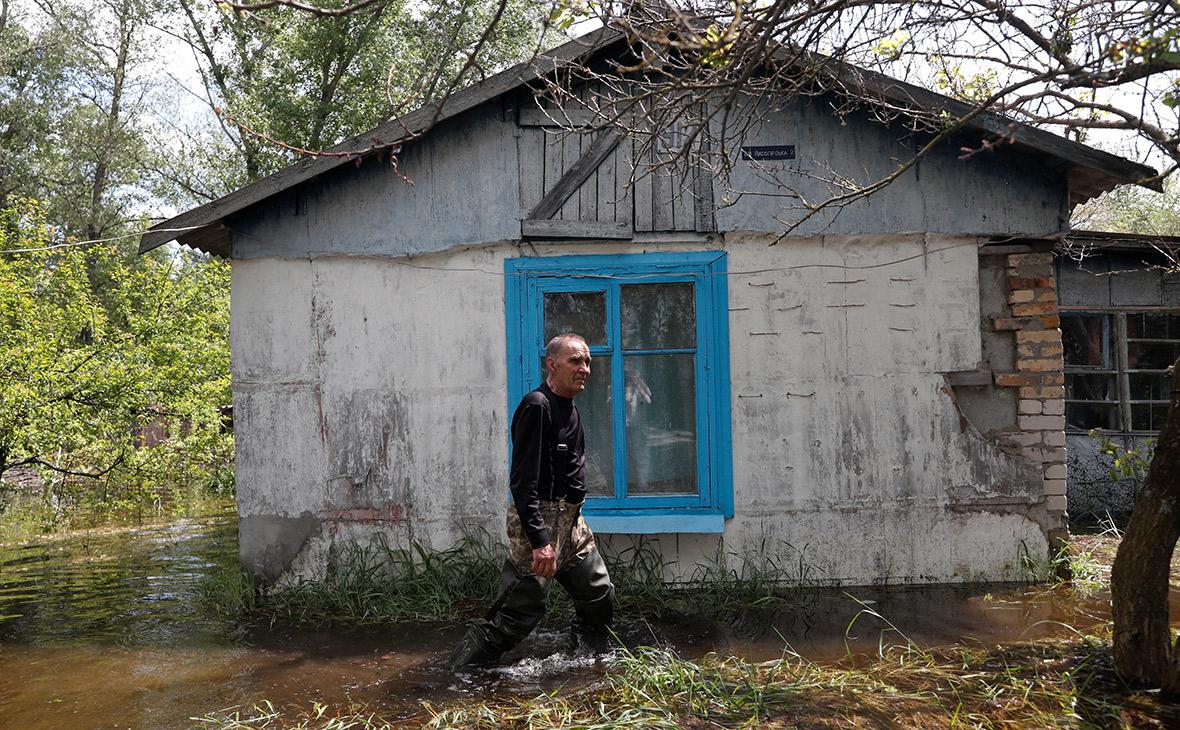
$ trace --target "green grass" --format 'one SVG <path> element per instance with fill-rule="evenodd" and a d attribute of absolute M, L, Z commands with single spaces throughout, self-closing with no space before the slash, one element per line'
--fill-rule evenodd
<path fill-rule="evenodd" d="M 200 718 L 205 725 L 220 728 L 381 728 L 388 727 L 473 728 L 782 728 L 1085 728 L 1167 726 L 1174 718 L 1155 696 L 1127 688 L 1114 675 L 1107 637 L 1085 637 L 1067 641 L 1041 641 L 990 648 L 962 645 L 932 652 L 910 644 L 888 647 L 872 660 L 849 659 L 834 665 L 817 664 L 792 654 L 770 662 L 749 662 L 739 658 L 710 655 L 694 662 L 662 649 L 623 650 L 600 683 L 578 691 L 478 702 L 464 701 L 437 707 L 424 701 L 421 716 L 393 723 L 364 707 L 330 708 L 316 704 L 310 710 L 278 709 L 265 702 L 247 710 L 232 708 Z"/>
<path fill-rule="evenodd" d="M 328 571 L 318 579 L 291 579 L 267 586 L 234 567 L 211 577 L 202 588 L 203 603 L 213 613 L 229 620 L 294 625 L 358 625 L 412 621 L 448 621 L 480 616 L 495 597 L 504 550 L 486 539 L 468 537 L 443 551 L 431 551 L 415 543 L 409 549 L 391 547 L 382 540 L 366 545 L 351 544 L 341 548 Z M 680 615 L 753 616 L 792 604 L 808 577 L 802 562 L 785 570 L 772 559 L 758 560 L 720 554 L 697 568 L 686 581 L 669 585 L 664 581 L 666 564 L 653 542 L 642 542 L 619 553 L 604 555 L 616 586 L 617 611 L 638 617 L 655 618 Z M 546 623 L 557 624 L 569 621 L 573 607 L 560 590 L 550 590 Z"/>
<path fill-rule="evenodd" d="M 499 581 L 499 564 L 493 551 L 486 543 L 470 537 L 443 551 L 430 551 L 416 544 L 410 549 L 391 548 L 382 540 L 366 545 L 348 545 L 341 550 L 329 571 L 320 579 L 293 579 L 271 586 L 264 585 L 237 567 L 212 576 L 201 590 L 203 604 L 215 614 L 227 619 L 299 625 L 308 624 L 360 625 L 387 622 L 449 620 L 470 614 L 491 601 Z"/>

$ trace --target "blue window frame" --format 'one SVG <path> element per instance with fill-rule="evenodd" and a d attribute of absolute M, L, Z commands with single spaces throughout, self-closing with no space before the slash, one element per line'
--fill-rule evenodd
<path fill-rule="evenodd" d="M 725 253 L 719 251 L 519 258 L 505 261 L 509 412 L 525 394 L 543 381 L 544 342 L 559 332 L 575 331 L 587 339 L 593 360 L 590 384 L 577 401 L 587 433 L 587 498 L 585 513 L 592 528 L 603 533 L 723 532 L 724 519 L 733 515 L 729 388 L 728 316 Z"/>

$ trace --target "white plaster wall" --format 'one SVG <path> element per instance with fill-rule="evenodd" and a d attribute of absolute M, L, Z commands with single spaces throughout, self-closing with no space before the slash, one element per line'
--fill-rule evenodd
<path fill-rule="evenodd" d="M 322 519 L 291 568 L 302 575 L 320 572 L 335 541 L 383 536 L 394 545 L 413 539 L 439 549 L 472 530 L 501 535 L 507 483 L 507 423 L 503 259 L 515 256 L 629 252 L 723 247 L 728 251 L 735 518 L 728 522 L 723 545 L 712 535 L 667 535 L 657 538 L 674 576 L 718 555 L 757 552 L 814 580 L 848 584 L 1019 579 L 1019 554 L 1042 555 L 1048 550 L 1042 529 L 1019 508 L 1040 498 L 1039 470 L 998 451 L 963 422 L 940 373 L 976 369 L 981 353 L 975 239 L 913 236 L 795 238 L 773 246 L 760 236 L 732 234 L 711 244 L 528 246 L 501 244 L 404 259 L 335 256 L 307 259 L 260 258 L 233 262 L 233 343 L 240 513 L 244 516 Z M 616 536 L 605 541 L 618 548 L 628 539 Z"/>

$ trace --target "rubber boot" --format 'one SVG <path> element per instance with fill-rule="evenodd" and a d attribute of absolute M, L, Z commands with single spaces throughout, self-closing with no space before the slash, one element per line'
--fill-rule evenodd
<path fill-rule="evenodd" d="M 601 556 L 595 549 L 576 565 L 556 577 L 573 599 L 576 616 L 571 627 L 571 649 L 575 652 L 604 653 L 609 649 L 611 636 L 610 630 L 613 618 L 613 599 L 614 589 Z"/>
<path fill-rule="evenodd" d="M 464 637 L 453 653 L 447 665 L 452 672 L 474 667 L 487 666 L 496 662 L 502 654 L 511 649 L 529 634 L 544 615 L 544 579 L 528 574 L 520 573 L 510 560 L 505 562 L 501 577 L 501 587 L 497 597 L 484 620 L 471 623 Z"/>
<path fill-rule="evenodd" d="M 504 652 L 499 643 L 491 638 L 486 621 L 469 623 L 466 633 L 452 653 L 446 665 L 447 669 L 453 673 L 475 668 L 490 666 L 495 663 Z"/>

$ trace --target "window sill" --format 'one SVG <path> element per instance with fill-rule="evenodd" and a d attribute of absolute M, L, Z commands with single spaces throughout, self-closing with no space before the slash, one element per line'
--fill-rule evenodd
<path fill-rule="evenodd" d="M 640 534 L 685 533 L 722 534 L 725 529 L 725 518 L 721 512 L 670 512 L 648 513 L 586 512 L 585 518 L 592 531 L 601 534 Z"/>

